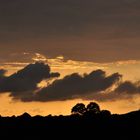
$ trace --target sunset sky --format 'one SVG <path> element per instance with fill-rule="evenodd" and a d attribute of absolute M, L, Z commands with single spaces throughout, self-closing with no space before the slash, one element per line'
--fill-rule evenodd
<path fill-rule="evenodd" d="M 87 104 L 91 101 L 96 101 L 100 105 L 102 109 L 107 109 L 114 113 L 125 113 L 134 110 L 140 109 L 140 24 L 140 0 L 0 0 L 0 104 L 0 114 L 4 116 L 20 115 L 26 111 L 32 115 L 46 115 L 51 114 L 56 115 L 65 114 L 63 115 L 70 114 L 72 106 L 79 102 Z"/>

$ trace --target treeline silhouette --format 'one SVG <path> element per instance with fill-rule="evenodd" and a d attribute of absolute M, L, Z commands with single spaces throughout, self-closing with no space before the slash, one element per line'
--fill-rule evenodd
<path fill-rule="evenodd" d="M 96 137 L 100 138 L 102 137 L 110 139 L 117 138 L 117 139 L 126 138 L 131 136 L 134 138 L 138 133 L 139 135 L 140 123 L 140 110 L 136 111 L 125 114 L 120 115 L 116 114 L 111 114 L 111 112 L 107 110 L 101 110 L 98 104 L 94 102 L 90 102 L 86 107 L 83 103 L 79 103 L 74 106 L 71 110 L 71 115 L 65 116 L 61 115 L 59 116 L 55 116 L 49 115 L 44 117 L 39 115 L 32 117 L 27 113 L 25 113 L 20 116 L 4 117 L 0 116 L 0 126 L 1 136 L 3 135 L 6 137 L 5 133 L 10 135 L 13 136 L 19 136 L 17 135 L 23 136 L 21 137 L 25 139 L 34 138 L 38 138 L 44 137 L 44 135 L 48 136 L 51 135 L 51 137 L 55 136 L 60 137 L 64 137 L 66 134 L 69 138 L 75 136 L 77 136 L 80 138 L 85 136 L 88 137 Z"/>

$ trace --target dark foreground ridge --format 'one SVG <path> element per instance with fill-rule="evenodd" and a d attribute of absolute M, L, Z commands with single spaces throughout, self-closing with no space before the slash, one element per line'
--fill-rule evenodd
<path fill-rule="evenodd" d="M 84 138 L 84 137 L 93 139 L 95 138 L 114 139 L 130 138 L 131 137 L 133 138 L 139 135 L 140 125 L 140 111 L 136 111 L 121 115 L 113 114 L 106 110 L 100 110 L 99 106 L 95 103 L 90 103 L 87 107 L 83 106 L 85 104 L 78 104 L 72 108 L 72 115 L 66 116 L 53 116 L 49 115 L 45 117 L 41 116 L 37 116 L 31 117 L 28 113 L 24 113 L 23 115 L 15 117 L 16 116 L 8 117 L 0 117 L 0 126 L 1 136 L 7 137 L 8 136 L 20 139 L 42 139 L 46 139 L 49 137 L 64 138 L 68 139 L 69 138 Z"/>

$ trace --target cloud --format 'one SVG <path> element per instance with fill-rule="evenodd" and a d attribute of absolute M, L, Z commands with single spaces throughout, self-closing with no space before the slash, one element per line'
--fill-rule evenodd
<path fill-rule="evenodd" d="M 59 101 L 72 99 L 81 98 L 87 98 L 85 97 L 92 95 L 90 94 L 95 94 L 95 93 L 104 91 L 110 88 L 114 85 L 119 82 L 122 76 L 118 73 L 115 73 L 107 77 L 105 71 L 100 70 L 96 70 L 88 74 L 85 74 L 82 76 L 77 73 L 74 73 L 70 75 L 66 76 L 62 79 L 56 80 L 51 84 L 44 88 L 39 91 L 39 92 L 32 94 L 32 96 L 28 97 L 27 96 L 22 98 L 21 100 L 26 102 L 29 101 L 39 101 L 43 102 L 48 101 Z"/>
<path fill-rule="evenodd" d="M 99 93 L 93 94 L 89 96 L 88 96 L 84 99 L 88 100 L 95 99 L 93 100 L 102 101 L 114 101 L 124 99 L 133 99 L 134 96 L 135 98 L 135 96 L 140 94 L 140 83 L 139 81 L 135 82 L 127 81 L 120 81 L 114 90 L 107 92 L 103 93 Z"/>
<path fill-rule="evenodd" d="M 0 69 L 0 80 L 6 77 L 5 76 L 5 75 L 7 71 L 4 69 Z"/>
<path fill-rule="evenodd" d="M 120 84 L 115 90 L 115 92 L 120 93 L 133 94 L 135 94 L 140 93 L 140 83 L 139 82 L 133 83 L 130 81 L 126 81 L 122 83 L 120 83 Z"/>
<path fill-rule="evenodd" d="M 21 92 L 25 92 L 32 91 L 36 89 L 37 89 L 37 84 L 41 82 L 44 79 L 48 79 L 57 77 L 61 74 L 57 73 L 51 73 L 50 68 L 48 65 L 40 62 L 35 62 L 37 63 L 27 65 L 26 67 L 20 70 L 16 73 L 13 74 L 7 77 L 4 77 L 0 82 L 0 92 L 11 92 L 11 96 L 13 92 L 19 94 Z M 4 72 L 6 71 L 2 70 L 0 72 L 3 77 Z"/>
<path fill-rule="evenodd" d="M 75 34 L 78 35 L 83 32 L 87 29 L 90 33 L 95 32 L 96 34 L 98 29 L 99 31 L 98 36 L 103 33 L 105 38 L 105 33 L 111 35 L 110 31 L 114 29 L 114 30 L 118 32 L 119 27 L 124 27 L 125 29 L 129 29 L 129 31 L 134 30 L 139 33 L 133 25 L 136 24 L 139 28 L 139 20 L 138 16 L 140 12 L 139 8 L 140 2 L 137 0 L 109 0 L 103 1 L 105 0 L 93 0 L 95 1 L 87 0 L 86 2 L 82 0 L 59 0 L 59 2 L 56 0 L 37 0 L 19 1 L 15 0 L 11 1 L 3 2 L 5 0 L 1 0 L 0 4 L 1 22 L 0 24 L 3 28 L 0 29 L 4 32 L 5 30 L 7 35 L 8 40 L 12 35 L 15 35 L 11 38 L 15 40 L 15 36 L 19 37 L 33 36 L 48 36 L 56 34 L 57 35 L 71 35 Z M 123 34 L 119 34 L 119 36 L 129 36 L 127 30 Z M 137 20 L 137 23 L 133 22 Z M 87 27 L 92 27 L 90 29 Z M 30 33 L 25 35 L 25 33 Z M 9 25 L 8 23 L 12 23 Z M 130 20 L 133 19 L 133 21 Z M 101 26 L 104 25 L 104 27 Z"/>
<path fill-rule="evenodd" d="M 82 60 L 86 60 L 100 62 L 106 62 L 110 61 L 136 59 L 140 59 L 140 50 L 139 48 L 140 44 L 139 40 L 140 34 L 140 7 L 140 1 L 138 0 L 70 0 L 49 0 L 18 0 L 20 1 L 14 0 L 1 0 L 0 3 L 0 49 L 2 50 L 0 53 L 0 61 L 10 61 L 13 59 L 14 62 L 18 58 L 14 56 L 10 56 L 11 53 L 17 53 L 22 52 L 26 50 L 30 52 L 36 52 L 37 50 L 47 56 L 54 57 L 61 54 L 70 59 Z M 22 62 L 25 57 L 20 57 L 18 57 Z M 125 56 L 123 52 L 127 52 Z M 99 51 L 103 49 L 105 51 Z M 104 57 L 99 57 L 102 55 Z"/>
<path fill-rule="evenodd" d="M 1 69 L 0 72 L 0 90 L 1 94 L 4 92 L 10 92 L 10 97 L 15 100 L 20 100 L 24 102 L 39 101 L 39 102 L 60 101 L 68 100 L 73 99 L 96 100 L 99 101 L 109 101 L 121 99 L 131 98 L 136 95 L 140 94 L 140 82 L 123 81 L 122 79 L 122 75 L 118 73 L 115 73 L 111 75 L 107 75 L 105 71 L 98 69 L 100 70 L 95 70 L 88 74 L 86 73 L 82 75 L 75 73 L 68 75 L 61 79 L 54 80 L 52 83 L 47 85 L 46 87 L 40 88 L 37 85 L 43 80 L 49 80 L 52 78 L 58 77 L 60 74 L 56 72 L 57 73 L 52 73 L 48 64 L 45 64 L 41 62 L 35 62 L 37 63 L 27 65 L 27 66 L 15 73 L 9 76 L 5 76 L 6 70 Z"/>

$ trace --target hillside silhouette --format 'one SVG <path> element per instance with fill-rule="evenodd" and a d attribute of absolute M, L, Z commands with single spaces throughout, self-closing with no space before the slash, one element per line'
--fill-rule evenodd
<path fill-rule="evenodd" d="M 77 137 L 81 138 L 86 136 L 88 138 L 92 137 L 91 138 L 91 139 L 96 137 L 100 138 L 103 137 L 109 139 L 113 139 L 115 138 L 120 139 L 124 138 L 122 139 L 133 137 L 139 134 L 140 124 L 140 110 L 136 111 L 130 112 L 126 114 L 118 115 L 120 114 L 111 114 L 111 112 L 107 110 L 101 110 L 98 104 L 94 102 L 90 102 L 86 107 L 83 103 L 79 103 L 74 106 L 71 110 L 71 115 L 65 116 L 61 115 L 59 116 L 55 116 L 49 115 L 44 117 L 39 115 L 32 117 L 27 113 L 25 113 L 20 116 L 4 117 L 0 116 L 0 126 L 1 136 L 19 138 L 18 135 L 24 139 L 41 139 L 45 136 L 46 138 L 50 136 L 53 137 L 61 138 L 66 136 L 67 137 Z"/>

